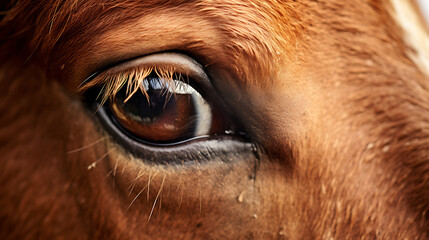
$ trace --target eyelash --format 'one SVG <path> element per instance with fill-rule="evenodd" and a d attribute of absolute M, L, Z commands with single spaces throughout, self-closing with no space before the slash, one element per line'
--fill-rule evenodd
<path fill-rule="evenodd" d="M 126 85 L 127 99 L 129 98 L 140 89 L 145 96 L 146 94 L 145 90 L 141 87 L 143 80 L 152 74 L 156 74 L 161 80 L 159 83 L 163 86 L 174 84 L 174 79 L 188 83 L 189 81 L 189 77 L 181 73 L 176 69 L 172 67 L 158 67 L 160 66 L 153 67 L 149 67 L 138 67 L 112 74 L 108 73 L 104 73 L 94 76 L 89 79 L 85 80 L 83 84 L 78 88 L 78 92 L 84 93 L 93 88 L 100 89 L 94 100 L 99 101 L 101 107 L 110 98 L 114 98 L 120 89 Z"/>

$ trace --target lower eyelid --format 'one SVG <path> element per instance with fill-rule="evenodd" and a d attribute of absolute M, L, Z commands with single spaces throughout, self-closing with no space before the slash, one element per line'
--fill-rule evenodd
<path fill-rule="evenodd" d="M 182 165 L 188 163 L 199 162 L 199 163 L 220 161 L 221 162 L 229 162 L 236 161 L 238 156 L 245 159 L 255 158 L 255 147 L 252 143 L 229 136 L 215 137 L 200 137 L 186 142 L 186 144 L 175 144 L 171 146 L 151 146 L 146 144 L 140 143 L 134 139 L 132 139 L 114 126 L 104 127 L 106 129 L 114 142 L 119 143 L 117 147 L 121 148 L 126 147 L 125 152 L 129 152 L 137 158 L 141 159 L 145 162 L 149 162 L 153 164 L 165 165 L 166 164 L 173 165 L 177 164 Z M 107 116 L 105 109 L 100 108 L 98 114 L 102 116 L 99 119 L 102 125 L 112 125 L 112 119 Z"/>

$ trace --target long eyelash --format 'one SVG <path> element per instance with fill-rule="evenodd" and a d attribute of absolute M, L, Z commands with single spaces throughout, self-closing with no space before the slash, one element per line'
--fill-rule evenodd
<path fill-rule="evenodd" d="M 153 73 L 155 73 L 160 79 L 158 83 L 165 89 L 164 94 L 175 94 L 168 91 L 170 89 L 175 90 L 177 86 L 174 81 L 175 80 L 183 81 L 183 77 L 174 67 L 141 67 L 140 68 L 136 68 L 126 71 L 113 74 L 109 74 L 103 73 L 97 76 L 92 80 L 82 85 L 78 90 L 79 92 L 83 92 L 96 86 L 101 86 L 101 89 L 97 96 L 97 100 L 101 98 L 100 105 L 102 105 L 110 98 L 114 98 L 119 91 L 126 85 L 126 96 L 124 102 L 127 102 L 139 89 L 149 100 L 149 96 L 144 88 L 143 81 Z"/>

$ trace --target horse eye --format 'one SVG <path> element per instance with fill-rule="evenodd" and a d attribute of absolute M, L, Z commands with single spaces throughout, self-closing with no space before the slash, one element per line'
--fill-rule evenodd
<path fill-rule="evenodd" d="M 110 99 L 109 108 L 113 116 L 124 130 L 140 140 L 149 143 L 159 144 L 168 143 L 168 144 L 180 142 L 197 137 L 222 134 L 227 130 L 223 125 L 223 116 L 210 105 L 195 88 L 176 77 L 176 79 L 168 80 L 162 78 L 154 74 L 152 74 L 139 83 L 141 91 L 136 91 L 132 96 L 128 96 L 125 86 L 120 90 Z"/>
<path fill-rule="evenodd" d="M 152 154 L 176 152 L 179 157 L 186 152 L 182 150 L 189 145 L 199 148 L 207 143 L 207 149 L 213 149 L 227 142 L 229 146 L 241 143 L 248 143 L 242 129 L 217 93 L 211 82 L 200 64 L 186 55 L 175 53 L 158 53 L 124 62 L 93 75 L 84 84 L 81 90 L 89 93 L 89 102 L 97 111 L 97 116 L 104 127 L 117 141 L 133 152 L 145 158 L 155 158 Z M 224 152 L 227 146 L 223 146 L 220 152 Z M 168 158 L 174 155 L 169 153 Z"/>

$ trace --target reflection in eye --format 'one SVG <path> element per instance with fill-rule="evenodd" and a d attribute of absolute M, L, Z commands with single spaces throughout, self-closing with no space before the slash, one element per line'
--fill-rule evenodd
<path fill-rule="evenodd" d="M 119 90 L 117 94 L 111 98 L 110 107 L 113 114 L 120 124 L 127 130 L 136 136 L 144 140 L 151 142 L 169 142 L 183 140 L 198 136 L 222 133 L 222 129 L 212 126 L 212 118 L 215 114 L 210 106 L 196 90 L 185 82 L 181 81 L 180 76 L 176 77 L 178 80 L 168 80 L 161 78 L 155 74 L 151 74 L 142 81 L 140 87 L 142 91 L 136 91 L 132 96 L 128 96 L 125 88 Z"/>
<path fill-rule="evenodd" d="M 81 87 L 82 92 L 97 86 L 102 88 L 98 94 L 99 104 L 110 117 L 118 129 L 133 139 L 149 145 L 153 144 L 159 146 L 177 144 L 198 137 L 226 135 L 234 134 L 237 130 L 235 124 L 220 109 L 213 99 L 205 98 L 200 89 L 214 92 L 210 82 L 199 64 L 184 55 L 163 53 L 151 55 L 113 67 L 103 72 Z"/>

